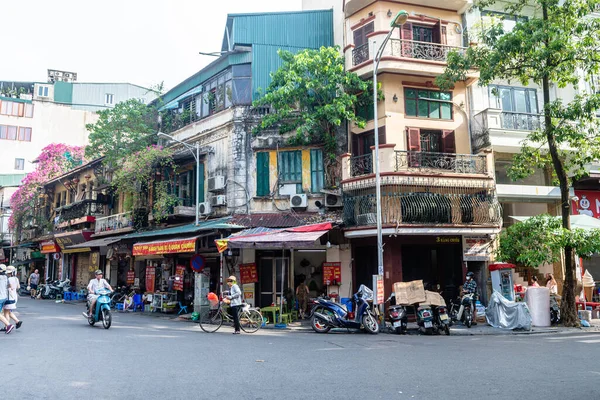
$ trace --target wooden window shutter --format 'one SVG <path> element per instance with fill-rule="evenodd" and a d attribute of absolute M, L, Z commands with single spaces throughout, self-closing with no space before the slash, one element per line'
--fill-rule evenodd
<path fill-rule="evenodd" d="M 411 57 L 412 59 L 413 53 L 413 44 L 408 41 L 413 41 L 413 31 L 411 23 L 405 23 L 402 27 L 400 31 L 401 39 L 403 39 L 401 46 L 401 57 Z"/>
<path fill-rule="evenodd" d="M 365 43 L 362 43 L 362 28 L 359 28 L 353 31 L 354 44 L 355 48 L 360 46 Z"/>
<path fill-rule="evenodd" d="M 409 40 L 413 40 L 413 34 L 412 23 L 405 23 L 402 27 L 401 32 L 400 30 L 401 38 L 402 39 Z"/>
<path fill-rule="evenodd" d="M 360 152 L 359 141 L 359 135 L 357 134 L 353 134 L 351 133 L 352 138 L 351 141 L 351 152 L 352 156 L 357 156 L 361 154 Z"/>
<path fill-rule="evenodd" d="M 447 27 L 445 26 L 441 26 L 441 44 L 447 45 Z M 460 44 L 462 47 L 462 42 Z"/>
<path fill-rule="evenodd" d="M 455 132 L 450 130 L 443 130 L 442 133 L 442 149 L 443 153 L 449 153 L 453 154 L 456 153 L 455 136 Z"/>
<path fill-rule="evenodd" d="M 433 43 L 441 43 L 442 32 L 441 31 L 441 23 L 442 22 L 438 21 L 432 30 L 432 39 Z"/>
<path fill-rule="evenodd" d="M 420 129 L 418 128 L 413 128 L 409 127 L 408 129 L 407 127 L 408 146 L 408 150 L 410 151 L 417 152 L 421 151 L 420 134 Z"/>
<path fill-rule="evenodd" d="M 270 193 L 270 188 L 269 177 L 270 173 L 269 168 L 269 152 L 257 152 L 256 155 L 256 162 L 257 184 L 257 196 L 268 196 Z"/>
<path fill-rule="evenodd" d="M 386 144 L 386 131 L 385 126 L 383 126 L 378 128 L 378 134 L 379 144 Z"/>

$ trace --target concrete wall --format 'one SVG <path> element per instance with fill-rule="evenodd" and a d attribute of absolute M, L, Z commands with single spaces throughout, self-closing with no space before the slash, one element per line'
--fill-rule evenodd
<path fill-rule="evenodd" d="M 31 142 L 12 140 L 0 140 L 0 174 L 26 173 L 31 172 L 35 169 L 35 165 L 31 162 L 37 158 L 44 147 L 52 143 L 65 143 L 71 145 L 82 146 L 88 144 L 88 133 L 84 125 L 97 122 L 98 118 L 96 114 L 88 111 L 74 110 L 69 105 L 61 105 L 46 101 L 33 101 L 34 109 L 32 118 L 0 115 L 0 125 L 9 125 L 32 128 Z M 25 158 L 25 167 L 23 171 L 14 169 L 15 165 L 15 158 Z"/>

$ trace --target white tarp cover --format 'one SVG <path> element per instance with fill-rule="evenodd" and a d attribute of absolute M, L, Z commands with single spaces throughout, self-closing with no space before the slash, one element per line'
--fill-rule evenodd
<path fill-rule="evenodd" d="M 532 319 L 526 303 L 522 302 L 512 302 L 505 298 L 499 293 L 499 292 L 494 291 L 492 295 L 488 306 L 486 310 L 486 317 L 488 324 L 496 328 L 515 329 L 520 329 L 531 330 Z"/>

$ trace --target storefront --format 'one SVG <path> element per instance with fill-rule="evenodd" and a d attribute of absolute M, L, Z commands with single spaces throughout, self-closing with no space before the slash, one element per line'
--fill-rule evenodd
<path fill-rule="evenodd" d="M 88 242 L 94 231 L 88 230 L 79 230 L 63 233 L 55 234 L 55 240 L 61 250 L 61 256 L 57 257 L 58 268 L 53 268 L 55 271 L 56 279 L 71 279 L 71 286 L 73 286 L 78 290 L 86 287 L 93 274 L 93 268 L 98 266 L 99 261 L 93 253 L 91 248 L 87 245 L 81 246 L 75 246 Z"/>
<path fill-rule="evenodd" d="M 55 280 L 60 269 L 60 264 L 62 256 L 61 252 L 61 248 L 56 244 L 54 240 L 49 240 L 40 243 L 40 250 L 41 254 L 45 257 L 44 267 L 40 269 L 40 275 L 45 278 L 46 281 L 50 281 Z"/>

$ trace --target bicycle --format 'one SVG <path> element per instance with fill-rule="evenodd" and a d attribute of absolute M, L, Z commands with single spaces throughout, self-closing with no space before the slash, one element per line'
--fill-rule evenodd
<path fill-rule="evenodd" d="M 221 299 L 215 299 L 216 295 L 213 294 L 212 298 L 210 293 L 207 297 L 210 304 L 210 309 L 202 311 L 198 320 L 200 327 L 204 332 L 211 333 L 215 332 L 222 326 L 224 319 L 231 323 L 233 322 L 233 318 L 229 314 L 224 308 L 223 303 Z M 263 319 L 262 315 L 256 308 L 251 308 L 249 304 L 243 304 L 239 314 L 240 328 L 247 333 L 254 333 L 261 327 Z"/>

